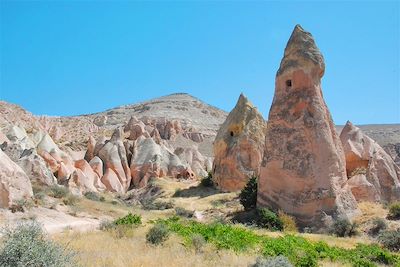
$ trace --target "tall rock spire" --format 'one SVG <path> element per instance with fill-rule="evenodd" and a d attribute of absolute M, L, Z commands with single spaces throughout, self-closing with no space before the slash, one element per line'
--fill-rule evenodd
<path fill-rule="evenodd" d="M 280 209 L 296 218 L 300 226 L 314 226 L 318 228 L 324 225 L 325 219 L 340 217 L 352 217 L 357 211 L 357 204 L 346 183 L 347 179 L 345 165 L 345 159 L 342 146 L 335 129 L 331 116 L 322 96 L 320 81 L 324 71 L 324 61 L 310 33 L 303 30 L 298 24 L 294 30 L 289 40 L 276 78 L 275 93 L 269 116 L 267 127 L 264 156 L 260 171 L 257 205 L 269 207 L 273 209 Z"/>

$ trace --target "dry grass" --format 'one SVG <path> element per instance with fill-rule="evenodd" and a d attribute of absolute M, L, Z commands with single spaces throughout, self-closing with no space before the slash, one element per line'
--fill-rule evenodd
<path fill-rule="evenodd" d="M 256 255 L 246 254 L 236 254 L 233 252 L 225 250 L 221 251 L 216 251 L 212 245 L 206 245 L 203 253 L 196 253 L 193 248 L 188 248 L 183 245 L 181 239 L 175 235 L 171 235 L 167 241 L 161 246 L 156 246 L 150 245 L 145 242 L 145 236 L 149 226 L 133 229 L 127 236 L 121 238 L 112 231 L 98 231 L 83 233 L 66 233 L 60 234 L 55 237 L 56 241 L 67 245 L 76 251 L 79 251 L 78 257 L 79 263 L 83 266 L 105 266 L 109 267 L 126 266 L 192 266 L 247 266 L 255 261 Z"/>
<path fill-rule="evenodd" d="M 355 218 L 355 222 L 359 224 L 363 224 L 368 222 L 377 217 L 381 218 L 385 218 L 387 215 L 388 211 L 384 208 L 382 204 L 369 202 L 363 202 L 358 204 L 358 206 L 361 211 L 361 215 L 360 215 Z"/>

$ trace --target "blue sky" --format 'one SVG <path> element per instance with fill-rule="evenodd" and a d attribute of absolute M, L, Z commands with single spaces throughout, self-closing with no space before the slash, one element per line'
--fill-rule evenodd
<path fill-rule="evenodd" d="M 326 70 L 322 83 L 324 96 L 336 124 L 344 124 L 348 119 L 357 124 L 400 122 L 399 37 L 400 27 L 398 2 L 251 2 L 180 2 L 68 1 L 36 1 L 22 2 L 0 0 L 1 9 L 0 70 L 0 99 L 19 104 L 35 114 L 62 115 L 73 115 L 97 112 L 124 104 L 133 103 L 176 92 L 186 92 L 227 111 L 231 111 L 241 91 L 249 97 L 267 119 L 273 96 L 275 76 L 287 41 L 294 26 L 298 23 L 312 33 L 325 58 Z"/>

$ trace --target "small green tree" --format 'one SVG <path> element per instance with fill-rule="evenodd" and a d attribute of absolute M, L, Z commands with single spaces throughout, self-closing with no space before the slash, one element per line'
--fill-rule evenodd
<path fill-rule="evenodd" d="M 255 208 L 256 208 L 257 194 L 257 186 L 258 180 L 256 176 L 252 176 L 248 181 L 246 185 L 242 190 L 239 196 L 240 198 L 240 202 L 243 206 L 245 210 L 251 210 Z"/>

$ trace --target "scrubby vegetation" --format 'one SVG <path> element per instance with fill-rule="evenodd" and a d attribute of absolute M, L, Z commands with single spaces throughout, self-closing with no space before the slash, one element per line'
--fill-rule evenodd
<path fill-rule="evenodd" d="M 200 183 L 203 187 L 213 187 L 214 185 L 214 183 L 212 179 L 212 174 L 210 171 L 207 176 L 202 179 Z"/>
<path fill-rule="evenodd" d="M 104 202 L 105 200 L 105 198 L 104 197 L 99 195 L 98 193 L 89 191 L 84 194 L 85 197 L 90 200 Z"/>
<path fill-rule="evenodd" d="M 368 231 L 368 234 L 374 237 L 378 235 L 381 231 L 386 230 L 387 226 L 387 224 L 385 220 L 381 218 L 374 218 L 371 222 L 372 225 L 371 226 Z"/>
<path fill-rule="evenodd" d="M 396 230 L 391 230 L 385 231 L 380 234 L 378 238 L 379 242 L 386 248 L 392 251 L 396 252 L 400 252 L 400 228 Z"/>
<path fill-rule="evenodd" d="M 255 264 L 251 265 L 251 267 L 293 267 L 293 266 L 288 259 L 284 256 L 277 256 L 275 257 L 264 258 L 262 257 L 258 257 Z"/>
<path fill-rule="evenodd" d="M 282 222 L 283 226 L 283 231 L 286 232 L 296 232 L 298 231 L 296 223 L 294 217 L 291 216 L 286 214 L 282 211 L 279 211 L 278 213 L 278 217 L 281 222 Z"/>
<path fill-rule="evenodd" d="M 262 253 L 265 257 L 270 257 L 283 256 L 287 257 L 294 266 L 318 266 L 318 261 L 323 260 L 328 260 L 341 263 L 349 263 L 354 266 L 377 266 L 377 264 L 383 264 L 396 266 L 400 264 L 400 256 L 392 253 L 375 244 L 369 245 L 358 244 L 354 249 L 347 249 L 331 246 L 324 242 L 312 242 L 302 237 L 295 235 L 286 235 L 276 238 L 258 235 L 252 231 L 242 227 L 226 224 L 215 223 L 211 224 L 204 224 L 192 221 L 181 221 L 177 216 L 166 220 L 159 220 L 159 223 L 164 224 L 172 231 L 183 237 L 186 243 L 190 244 L 191 237 L 196 234 L 201 235 L 209 243 L 213 244 L 219 249 L 229 249 L 237 252 L 241 252 L 256 248 L 261 249 Z"/>
<path fill-rule="evenodd" d="M 49 196 L 56 198 L 61 198 L 68 197 L 66 196 L 70 193 L 67 187 L 56 185 L 54 185 L 49 187 Z"/>
<path fill-rule="evenodd" d="M 176 215 L 179 216 L 180 216 L 184 217 L 189 218 L 193 217 L 194 212 L 181 207 L 176 207 L 175 210 Z"/>
<path fill-rule="evenodd" d="M 141 217 L 142 216 L 130 213 L 129 214 L 123 217 L 116 219 L 114 222 L 115 225 L 129 225 L 133 226 L 135 225 L 139 225 L 142 223 L 141 218 Z"/>
<path fill-rule="evenodd" d="M 246 185 L 242 190 L 239 196 L 240 200 L 240 202 L 243 206 L 245 210 L 251 210 L 256 208 L 257 194 L 257 177 L 253 176 L 248 181 Z"/>
<path fill-rule="evenodd" d="M 331 233 L 339 237 L 343 237 L 348 236 L 350 237 L 355 235 L 359 232 L 357 232 L 358 225 L 354 222 L 350 222 L 349 220 L 345 219 L 337 219 L 333 224 L 330 229 Z"/>
<path fill-rule="evenodd" d="M 168 237 L 169 235 L 169 231 L 168 227 L 164 224 L 160 223 L 157 223 L 151 228 L 150 229 L 146 235 L 146 241 L 150 243 L 155 245 L 159 245 L 163 243 Z"/>
<path fill-rule="evenodd" d="M 388 218 L 394 220 L 399 220 L 400 218 L 400 202 L 395 202 L 389 206 L 389 211 Z"/>
<path fill-rule="evenodd" d="M 0 266 L 7 267 L 18 267 L 31 266 L 35 267 L 48 266 L 60 267 L 67 266 L 75 266 L 74 261 L 74 254 L 65 248 L 47 239 L 41 227 L 38 223 L 32 221 L 20 224 L 15 228 L 7 228 L 3 229 L 4 239 L 0 247 Z"/>
<path fill-rule="evenodd" d="M 265 228 L 274 231 L 282 231 L 284 228 L 284 224 L 280 217 L 275 213 L 270 210 L 265 208 L 260 208 L 262 209 L 257 209 L 257 220 L 256 222 L 259 227 Z M 289 226 L 287 227 L 293 227 L 291 226 L 287 225 Z"/>

